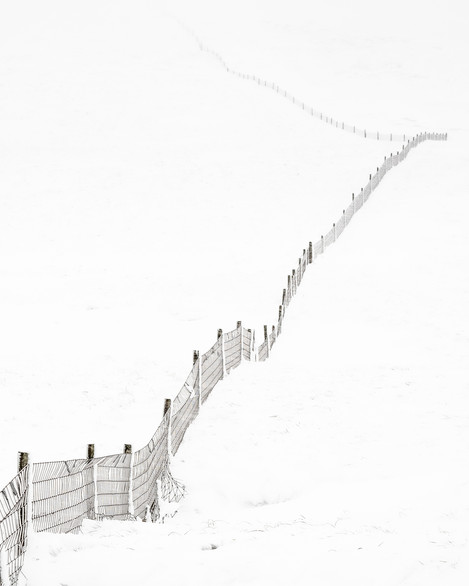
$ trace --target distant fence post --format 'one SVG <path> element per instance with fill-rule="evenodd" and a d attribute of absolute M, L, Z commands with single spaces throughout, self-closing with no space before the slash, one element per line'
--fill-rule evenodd
<path fill-rule="evenodd" d="M 94 458 L 95 450 L 95 444 L 88 444 L 87 449 L 87 459 L 90 460 Z"/>
<path fill-rule="evenodd" d="M 244 360 L 243 359 L 243 332 L 242 323 L 243 322 L 239 321 L 237 323 L 237 328 L 240 332 L 240 361 Z"/>
<path fill-rule="evenodd" d="M 226 374 L 225 369 L 225 358 L 224 339 L 223 330 L 220 328 L 217 333 L 217 339 L 221 339 L 221 346 L 222 366 L 222 375 L 221 377 L 223 380 Z"/>
<path fill-rule="evenodd" d="M 325 251 L 325 246 L 324 237 L 325 236 L 321 235 L 322 252 L 323 254 Z"/>
<path fill-rule="evenodd" d="M 264 339 L 266 344 L 267 352 L 267 357 L 271 356 L 270 355 L 270 352 L 268 336 L 268 332 L 267 325 L 264 325 Z"/>
<path fill-rule="evenodd" d="M 249 337 L 250 342 L 249 343 L 249 361 L 251 361 L 252 357 L 252 331 L 253 330 L 249 329 L 247 330 L 250 336 Z"/>
<path fill-rule="evenodd" d="M 355 214 L 356 210 L 355 197 L 354 193 L 352 193 L 352 197 L 353 209 L 353 214 Z"/>
<path fill-rule="evenodd" d="M 308 262 L 310 265 L 313 261 L 313 246 L 312 242 L 309 242 L 308 253 Z"/>
<path fill-rule="evenodd" d="M 333 234 L 334 242 L 336 242 L 336 237 L 337 239 L 336 232 L 336 225 L 337 224 L 333 223 Z"/>

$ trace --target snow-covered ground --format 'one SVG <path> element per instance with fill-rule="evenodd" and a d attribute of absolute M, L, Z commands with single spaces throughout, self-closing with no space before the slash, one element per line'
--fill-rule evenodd
<path fill-rule="evenodd" d="M 29 585 L 140 584 L 312 584 L 468 584 L 467 446 L 469 438 L 468 301 L 468 97 L 462 3 L 450 3 L 440 10 L 416 3 L 378 12 L 365 2 L 312 7 L 299 3 L 210 3 L 206 0 L 194 6 L 177 1 L 164 8 L 152 2 L 82 2 L 73 8 L 58 2 L 2 7 L 1 31 L 0 166 L 1 310 L 1 479 L 5 484 L 14 473 L 16 450 L 28 449 L 34 459 L 82 456 L 87 442 L 96 441 L 98 454 L 119 450 L 123 441 L 143 445 L 159 422 L 163 397 L 176 394 L 190 366 L 192 348 L 208 349 L 219 327 L 230 330 L 240 318 L 251 328 L 274 322 L 282 288 L 303 247 L 326 231 L 371 172 L 396 145 L 366 141 L 321 124 L 270 91 L 232 77 L 203 52 L 172 16 L 178 17 L 238 69 L 275 81 L 306 102 L 350 123 L 384 131 L 449 131 L 448 143 L 424 143 L 390 173 L 335 246 L 310 269 L 288 313 L 283 332 L 268 364 L 246 364 L 218 386 L 186 437 L 172 468 L 188 489 L 178 514 L 164 525 L 113 522 L 87 523 L 81 536 L 33 535 L 24 570 Z"/>

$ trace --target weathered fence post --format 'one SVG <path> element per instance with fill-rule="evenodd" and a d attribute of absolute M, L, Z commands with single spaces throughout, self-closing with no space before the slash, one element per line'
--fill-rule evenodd
<path fill-rule="evenodd" d="M 88 444 L 87 449 L 87 459 L 90 460 L 94 458 L 95 450 L 95 444 Z"/>
<path fill-rule="evenodd" d="M 266 343 L 267 353 L 267 359 L 270 355 L 270 350 L 269 345 L 268 332 L 267 325 L 264 325 L 264 339 Z"/>
<path fill-rule="evenodd" d="M 172 444 L 171 437 L 172 431 L 171 427 L 172 405 L 172 400 L 168 398 L 164 399 L 163 415 L 163 419 L 169 412 L 168 423 L 168 430 L 167 445 L 168 455 L 170 459 L 172 455 Z"/>
<path fill-rule="evenodd" d="M 223 379 L 224 378 L 226 373 L 225 370 L 225 354 L 224 341 L 223 330 L 220 328 L 217 333 L 217 339 L 221 339 L 221 345 L 222 365 L 222 374 L 221 378 Z"/>
<path fill-rule="evenodd" d="M 201 362 L 202 362 L 199 351 L 194 349 L 193 354 L 193 366 L 198 362 L 198 404 L 199 410 L 200 410 L 202 402 L 202 367 Z"/>
<path fill-rule="evenodd" d="M 29 458 L 29 453 L 25 452 L 18 452 L 18 473 L 22 471 L 28 464 Z"/>
<path fill-rule="evenodd" d="M 129 480 L 128 503 L 128 514 L 133 517 L 134 516 L 133 495 L 133 478 L 132 474 L 133 470 L 133 464 L 134 456 L 132 450 L 132 444 L 124 444 L 124 454 L 130 454 L 129 469 Z"/>
<path fill-rule="evenodd" d="M 240 361 L 244 360 L 243 359 L 243 332 L 242 323 L 241 321 L 237 321 L 237 329 L 241 330 L 240 331 Z"/>

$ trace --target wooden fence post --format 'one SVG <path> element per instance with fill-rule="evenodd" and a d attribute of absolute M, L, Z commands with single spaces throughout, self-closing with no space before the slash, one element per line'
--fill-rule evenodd
<path fill-rule="evenodd" d="M 170 410 L 171 406 L 171 399 L 166 398 L 164 401 L 163 416 L 164 418 L 169 410 Z"/>
<path fill-rule="evenodd" d="M 237 329 L 241 330 L 240 331 L 240 361 L 244 360 L 243 359 L 243 332 L 242 323 L 241 321 L 237 321 Z"/>
<path fill-rule="evenodd" d="M 225 370 L 225 356 L 224 341 L 223 330 L 220 328 L 217 333 L 217 339 L 221 339 L 221 344 L 222 364 L 222 374 L 221 378 L 224 379 L 226 373 Z"/>
<path fill-rule="evenodd" d="M 25 452 L 18 452 L 18 473 L 22 471 L 28 464 L 29 458 L 29 453 Z"/>
<path fill-rule="evenodd" d="M 354 193 L 352 193 L 352 196 L 353 210 L 354 215 L 356 210 L 355 198 Z"/>
<path fill-rule="evenodd" d="M 266 343 L 267 353 L 267 359 L 270 355 L 270 352 L 268 334 L 267 325 L 264 325 L 264 338 Z"/>
<path fill-rule="evenodd" d="M 336 242 L 336 225 L 337 224 L 333 223 L 333 232 L 334 242 Z"/>
<path fill-rule="evenodd" d="M 202 403 L 202 397 L 201 399 L 202 391 L 202 371 L 201 362 L 202 362 L 199 351 L 194 349 L 193 354 L 193 366 L 198 362 L 198 392 L 199 402 L 198 400 L 199 407 L 199 411 Z"/>
<path fill-rule="evenodd" d="M 249 352 L 249 361 L 251 361 L 252 357 L 252 337 L 253 339 L 252 332 L 252 331 L 253 330 L 249 329 L 247 330 L 250 335 Z"/>
<path fill-rule="evenodd" d="M 90 460 L 94 458 L 95 450 L 95 444 L 88 444 L 87 449 L 87 459 Z"/>
<path fill-rule="evenodd" d="M 308 253 L 308 262 L 310 265 L 313 261 L 313 246 L 312 242 L 309 242 Z"/>
<path fill-rule="evenodd" d="M 325 246 L 324 237 L 325 236 L 321 235 L 322 251 L 323 254 L 325 251 Z"/>

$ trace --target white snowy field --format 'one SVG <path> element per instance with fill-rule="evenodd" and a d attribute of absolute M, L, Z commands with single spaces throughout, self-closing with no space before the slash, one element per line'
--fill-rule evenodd
<path fill-rule="evenodd" d="M 246 364 L 217 387 L 174 460 L 174 471 L 188 489 L 177 516 L 162 526 L 135 523 L 87 523 L 82 536 L 33 535 L 23 572 L 32 586 L 50 585 L 187 583 L 226 584 L 466 584 L 469 576 L 467 538 L 468 354 L 468 116 L 462 3 L 434 9 L 420 2 L 379 12 L 365 2 L 310 6 L 303 3 L 210 3 L 205 0 L 197 5 L 107 2 L 1 4 L 0 118 L 1 428 L 0 485 L 13 477 L 17 449 L 29 450 L 34 460 L 83 456 L 87 442 L 96 441 L 98 455 L 120 450 L 125 441 L 140 447 L 159 423 L 163 397 L 176 394 L 190 368 L 192 348 L 208 349 L 219 327 L 231 330 L 239 318 L 255 329 L 274 322 L 282 288 L 303 247 L 326 231 L 384 157 L 400 145 L 366 141 L 321 124 L 270 91 L 228 75 L 171 16 L 179 17 L 234 67 L 275 81 L 308 103 L 352 124 L 385 132 L 449 131 L 448 143 L 424 143 L 390 173 L 335 246 L 310 269 L 287 315 L 283 333 L 268 364 Z"/>
<path fill-rule="evenodd" d="M 0 98 L 0 224 L 1 318 L 0 353 L 2 453 L 0 457 L 0 484 L 5 484 L 15 472 L 17 450 L 28 451 L 34 461 L 83 457 L 88 443 L 95 442 L 97 456 L 120 451 L 124 442 L 138 447 L 146 443 L 159 421 L 164 398 L 177 394 L 191 366 L 193 349 L 207 350 L 214 342 L 218 327 L 230 331 L 239 319 L 256 330 L 274 321 L 282 288 L 303 247 L 328 229 L 375 168 L 397 144 L 367 142 L 347 134 L 335 132 L 271 92 L 228 75 L 215 60 L 200 51 L 194 39 L 157 2 L 81 2 L 77 5 L 50 0 L 42 3 L 2 4 L 0 39 L 2 92 Z M 431 115 L 408 127 L 409 133 L 428 129 L 437 122 Z M 254 47 L 239 45 L 240 57 L 247 58 Z"/>
<path fill-rule="evenodd" d="M 389 174 L 338 241 L 309 270 L 287 313 L 283 332 L 267 363 L 246 363 L 217 386 L 199 417 L 189 430 L 173 464 L 173 472 L 186 483 L 187 493 L 176 516 L 162 525 L 110 522 L 86 522 L 81 536 L 34 535 L 24 571 L 30 585 L 155 584 L 261 585 L 292 584 L 409 586 L 464 585 L 469 580 L 469 522 L 467 448 L 469 444 L 468 300 L 469 286 L 463 270 L 469 263 L 468 235 L 464 227 L 467 204 L 461 176 L 456 180 L 461 159 L 454 142 L 421 144 L 402 165 Z"/>

